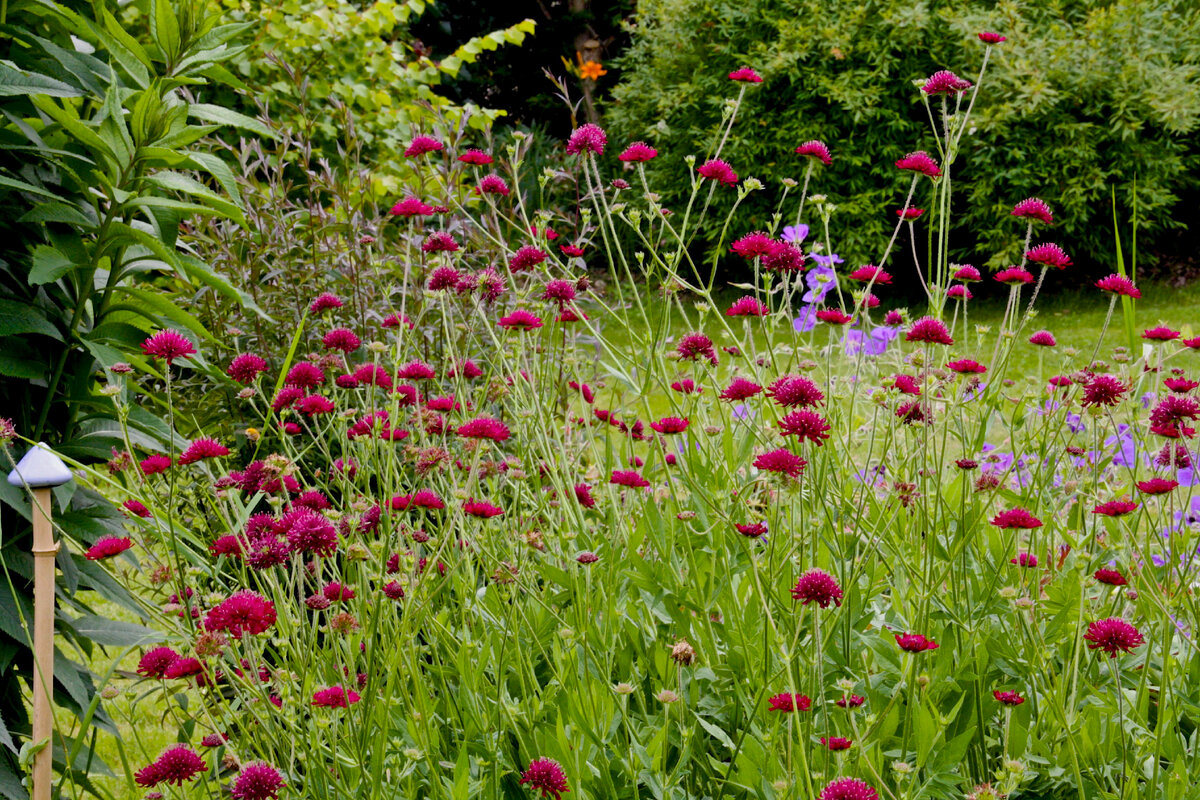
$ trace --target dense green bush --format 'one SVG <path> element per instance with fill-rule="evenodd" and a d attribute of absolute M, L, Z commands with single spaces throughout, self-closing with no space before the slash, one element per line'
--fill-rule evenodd
<path fill-rule="evenodd" d="M 947 68 L 975 81 L 985 49 L 975 33 L 994 29 L 1009 38 L 994 50 L 972 120 L 979 129 L 954 167 L 965 197 L 957 209 L 956 259 L 994 266 L 1012 263 L 1020 244 L 1006 215 L 1012 204 L 1032 194 L 1052 198 L 1059 224 L 1054 235 L 1081 263 L 1098 262 L 1111 272 L 1112 230 L 1110 187 L 1115 187 L 1119 206 L 1132 209 L 1135 182 L 1143 248 L 1152 250 L 1193 213 L 1179 199 L 1197 188 L 1200 160 L 1195 134 L 1200 115 L 1200 12 L 1194 0 L 1052 2 L 1032 4 L 978 2 L 933 3 L 893 0 L 871 3 L 803 0 L 643 0 L 634 28 L 633 44 L 624 58 L 623 79 L 606 114 L 615 140 L 644 139 L 662 150 L 653 172 L 656 185 L 670 187 L 663 202 L 675 204 L 688 188 L 675 165 L 706 142 L 719 122 L 723 100 L 737 91 L 712 65 L 755 67 L 765 79 L 748 93 L 740 114 L 748 123 L 736 131 L 723 153 L 741 176 L 802 178 L 804 165 L 792 149 L 810 138 L 825 140 L 833 152 L 833 166 L 817 172 L 812 189 L 836 202 L 834 241 L 849 263 L 864 263 L 878 257 L 908 181 L 892 165 L 905 151 L 934 148 L 919 91 L 893 92 L 892 86 Z M 768 224 L 775 192 L 763 192 L 749 198 L 750 226 Z"/>

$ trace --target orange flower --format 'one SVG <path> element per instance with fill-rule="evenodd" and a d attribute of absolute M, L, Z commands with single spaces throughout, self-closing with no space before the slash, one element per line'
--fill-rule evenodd
<path fill-rule="evenodd" d="M 582 63 L 580 69 L 581 78 L 595 80 L 604 75 L 607 74 L 607 70 L 603 69 L 600 62 L 589 60 Z"/>

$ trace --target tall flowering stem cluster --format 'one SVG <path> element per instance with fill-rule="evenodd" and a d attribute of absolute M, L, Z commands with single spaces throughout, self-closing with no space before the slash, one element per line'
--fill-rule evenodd
<path fill-rule="evenodd" d="M 1195 340 L 1166 327 L 1144 331 L 1152 357 L 1086 364 L 1040 333 L 969 342 L 938 311 L 913 319 L 875 297 L 901 274 L 892 264 L 860 265 L 838 276 L 830 247 L 805 246 L 807 231 L 749 231 L 728 245 L 756 271 L 736 300 L 710 290 L 711 276 L 687 254 L 690 228 L 651 194 L 640 165 L 661 156 L 646 142 L 614 146 L 600 127 L 581 126 L 566 145 L 582 208 L 558 215 L 535 207 L 520 179 L 524 143 L 502 156 L 421 136 L 410 149 L 416 166 L 451 159 L 481 173 L 471 186 L 431 182 L 376 223 L 398 259 L 380 305 L 356 321 L 337 295 L 311 297 L 290 351 L 259 348 L 249 333 L 204 356 L 222 369 L 205 377 L 232 397 L 227 424 L 158 454 L 135 440 L 88 480 L 124 506 L 129 536 L 84 544 L 91 568 L 107 568 L 158 604 L 164 643 L 139 652 L 136 691 L 161 699 L 179 743 L 139 764 L 135 782 L 150 791 L 245 798 L 397 796 L 562 797 L 807 797 L 829 800 L 1056 797 L 1184 798 L 1200 776 L 1194 749 L 1196 582 L 1200 526 Z M 946 126 L 941 146 L 956 153 L 965 82 L 943 74 L 926 91 Z M 718 145 L 696 171 L 695 197 L 746 190 Z M 155 333 L 145 351 L 166 369 L 201 371 L 194 343 Z M 129 369 L 113 377 L 123 402 L 134 402 L 153 377 Z M 1054 374 L 1006 381 L 1005 364 L 1035 361 Z M 1030 244 L 1029 262 L 1059 268 L 1066 254 Z M 922 181 L 942 167 L 915 152 L 904 159 Z M 829 151 L 808 142 L 804 153 L 817 177 Z M 737 92 L 757 90 L 754 70 L 734 70 Z M 1034 277 L 1017 266 L 1003 274 L 1019 290 Z M 1020 330 L 1022 304 L 1014 293 L 1008 330 Z M 1118 280 L 1099 291 L 1136 291 Z"/>

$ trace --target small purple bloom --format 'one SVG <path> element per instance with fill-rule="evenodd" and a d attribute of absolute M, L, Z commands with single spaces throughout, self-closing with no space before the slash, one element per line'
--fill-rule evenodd
<path fill-rule="evenodd" d="M 809 226 L 805 224 L 800 224 L 793 226 L 785 226 L 782 235 L 783 240 L 794 245 L 800 245 L 805 239 L 809 232 Z"/>

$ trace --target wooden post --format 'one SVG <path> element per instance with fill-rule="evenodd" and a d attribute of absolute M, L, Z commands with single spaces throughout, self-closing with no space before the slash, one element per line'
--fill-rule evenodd
<path fill-rule="evenodd" d="M 35 743 L 44 741 L 45 745 L 35 756 L 32 778 L 32 800 L 50 800 L 52 779 L 52 742 L 53 714 L 51 702 L 54 673 L 55 561 L 59 546 L 54 540 L 51 513 L 51 490 L 47 488 L 34 489 L 35 506 L 33 510 L 34 606 L 34 641 L 35 675 L 33 691 L 33 712 L 32 739 Z"/>
<path fill-rule="evenodd" d="M 30 490 L 33 496 L 32 516 L 33 526 L 34 588 L 34 612 L 33 641 L 34 661 L 32 741 L 44 745 L 34 756 L 31 800 L 50 800 L 52 787 L 53 719 L 52 695 L 54 680 L 55 561 L 59 546 L 54 540 L 52 517 L 52 488 L 68 482 L 73 476 L 65 464 L 43 443 L 39 443 L 24 456 L 8 476 L 8 484 Z"/>

